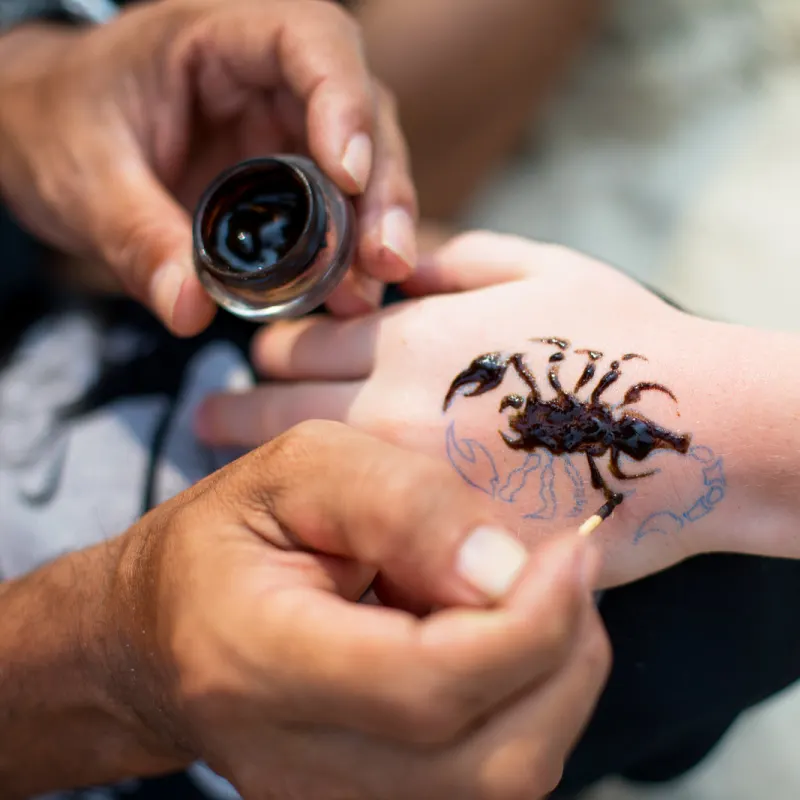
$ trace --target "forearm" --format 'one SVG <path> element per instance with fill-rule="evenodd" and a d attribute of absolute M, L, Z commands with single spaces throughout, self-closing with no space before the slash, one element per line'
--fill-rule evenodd
<path fill-rule="evenodd" d="M 114 685 L 131 677 L 122 673 L 131 669 L 120 652 L 112 595 L 119 540 L 66 556 L 21 579 L 0 585 L 0 782 L 4 798 L 26 798 L 45 791 L 112 782 L 125 777 L 158 773 L 177 765 L 150 752 L 148 735 L 133 714 L 114 698 Z"/>
<path fill-rule="evenodd" d="M 577 52 L 593 32 L 607 4 L 593 0 L 435 0 L 363 0 L 360 15 L 368 51 L 377 75 L 396 93 L 404 129 L 408 137 L 425 215 L 450 216 L 486 175 L 509 152 L 548 97 Z"/>
<path fill-rule="evenodd" d="M 657 447 L 641 462 L 623 455 L 619 463 L 623 474 L 634 475 L 655 471 L 652 475 L 622 482 L 614 477 L 608 455 L 595 460 L 612 489 L 630 494 L 598 533 L 607 548 L 609 573 L 625 573 L 627 563 L 640 560 L 662 562 L 667 552 L 676 560 L 711 550 L 800 558 L 800 428 L 796 423 L 800 412 L 800 338 L 683 316 L 676 319 L 680 334 L 664 331 L 644 350 L 634 335 L 624 335 L 627 349 L 645 354 L 649 361 L 622 361 L 622 377 L 604 396 L 618 419 L 625 414 L 641 415 L 674 434 L 688 437 L 689 445 L 685 454 Z M 617 406 L 630 388 L 640 382 L 656 382 L 673 392 L 677 403 L 658 390 L 646 390 L 628 406 Z M 595 492 L 585 510 L 591 514 L 598 499 Z"/>

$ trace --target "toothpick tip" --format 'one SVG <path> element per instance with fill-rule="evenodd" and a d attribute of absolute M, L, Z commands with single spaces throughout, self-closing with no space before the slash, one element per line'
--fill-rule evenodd
<path fill-rule="evenodd" d="M 583 523 L 578 530 L 578 535 L 584 537 L 588 536 L 595 531 L 598 526 L 605 520 L 601 515 L 595 514 Z"/>

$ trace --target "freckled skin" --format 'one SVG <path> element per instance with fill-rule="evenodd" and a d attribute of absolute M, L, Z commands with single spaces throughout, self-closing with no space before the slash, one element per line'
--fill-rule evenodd
<path fill-rule="evenodd" d="M 445 398 L 444 411 L 448 409 L 460 389 L 471 386 L 463 395 L 469 397 L 481 395 L 500 386 L 509 367 L 513 368 L 529 389 L 528 396 L 506 395 L 500 402 L 499 411 L 515 410 L 508 418 L 510 433 L 499 431 L 508 448 L 530 452 L 542 447 L 555 455 L 585 453 L 589 466 L 593 488 L 603 492 L 606 502 L 598 512 L 604 519 L 623 501 L 623 495 L 609 489 L 594 460 L 609 453 L 609 472 L 620 482 L 652 476 L 653 471 L 630 475 L 622 472 L 618 461 L 623 454 L 636 461 L 643 462 L 654 450 L 670 450 L 683 454 L 688 452 L 692 436 L 672 432 L 632 410 L 615 417 L 613 408 L 601 399 L 604 392 L 621 377 L 620 361 L 612 361 L 609 369 L 598 381 L 588 400 L 581 400 L 576 393 L 594 379 L 596 362 L 603 356 L 597 351 L 576 351 L 590 358 L 571 393 L 564 390 L 559 380 L 558 369 L 570 342 L 552 337 L 533 341 L 554 345 L 560 349 L 549 358 L 548 382 L 556 396 L 550 400 L 542 400 L 535 378 L 518 352 L 507 359 L 497 352 L 480 356 L 454 379 Z M 666 386 L 643 381 L 626 390 L 620 408 L 639 402 L 644 391 L 655 391 L 665 394 L 677 403 L 675 396 Z M 623 355 L 621 360 L 646 359 L 636 353 Z"/>

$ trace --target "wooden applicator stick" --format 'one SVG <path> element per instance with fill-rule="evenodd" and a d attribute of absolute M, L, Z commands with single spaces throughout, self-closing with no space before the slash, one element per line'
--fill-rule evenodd
<path fill-rule="evenodd" d="M 583 523 L 578 530 L 579 536 L 589 536 L 606 520 L 611 516 L 614 510 L 621 501 L 608 501 L 592 516 Z"/>

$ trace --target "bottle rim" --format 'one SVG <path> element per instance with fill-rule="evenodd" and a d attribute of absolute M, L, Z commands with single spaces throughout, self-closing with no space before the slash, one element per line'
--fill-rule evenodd
<path fill-rule="evenodd" d="M 193 235 L 196 266 L 206 270 L 224 285 L 264 291 L 288 284 L 304 273 L 313 263 L 321 249 L 325 248 L 328 217 L 323 190 L 311 173 L 304 170 L 295 157 L 291 161 L 278 156 L 271 156 L 245 160 L 221 172 L 207 188 L 199 200 L 193 220 Z M 285 255 L 273 264 L 246 273 L 232 268 L 213 256 L 207 245 L 210 230 L 220 212 L 215 203 L 222 193 L 236 189 L 236 181 L 242 181 L 242 195 L 256 185 L 257 181 L 246 181 L 246 177 L 278 170 L 290 173 L 302 195 L 307 207 L 306 219 L 297 240 Z"/>

